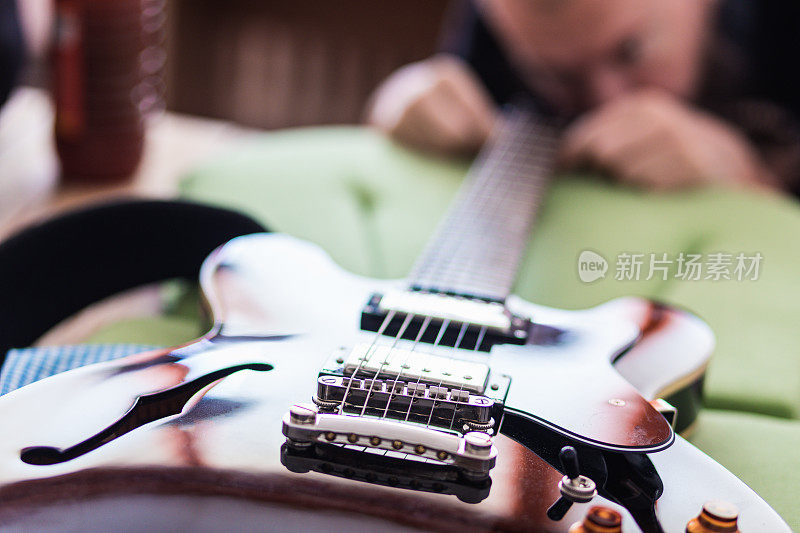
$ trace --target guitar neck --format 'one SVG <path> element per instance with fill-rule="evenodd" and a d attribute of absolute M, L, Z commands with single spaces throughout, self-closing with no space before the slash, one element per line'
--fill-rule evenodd
<path fill-rule="evenodd" d="M 491 137 L 472 166 L 455 200 L 413 269 L 410 278 L 412 289 L 448 293 L 502 302 L 510 294 L 530 233 L 531 228 L 551 175 L 558 128 L 529 111 L 514 108 L 500 120 Z"/>

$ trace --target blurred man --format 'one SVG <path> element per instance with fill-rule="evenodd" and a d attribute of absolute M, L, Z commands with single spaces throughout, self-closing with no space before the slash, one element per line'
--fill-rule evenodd
<path fill-rule="evenodd" d="M 728 0 L 474 0 L 451 26 L 448 53 L 399 69 L 374 93 L 368 120 L 409 145 L 446 153 L 471 153 L 481 145 L 490 131 L 498 106 L 525 93 L 551 112 L 574 119 L 562 137 L 560 159 L 565 167 L 596 167 L 625 182 L 664 190 L 701 183 L 723 183 L 792 189 L 800 182 L 800 82 L 795 71 L 800 62 L 800 4 L 793 2 Z"/>

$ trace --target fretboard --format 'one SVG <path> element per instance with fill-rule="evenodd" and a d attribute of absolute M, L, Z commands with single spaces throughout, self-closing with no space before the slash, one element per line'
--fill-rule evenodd
<path fill-rule="evenodd" d="M 456 198 L 414 267 L 410 278 L 412 288 L 503 301 L 512 289 L 537 211 L 542 201 L 552 170 L 558 128 L 529 111 L 513 108 L 500 119 L 491 137 L 473 164 Z"/>

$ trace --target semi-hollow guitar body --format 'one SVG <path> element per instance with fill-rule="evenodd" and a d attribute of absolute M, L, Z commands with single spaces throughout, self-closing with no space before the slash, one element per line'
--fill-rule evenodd
<path fill-rule="evenodd" d="M 570 311 L 541 307 L 510 295 L 551 162 L 558 128 L 519 108 L 500 120 L 497 130 L 468 175 L 458 197 L 407 280 L 380 282 L 342 271 L 318 247 L 278 233 L 236 237 L 212 254 L 203 264 L 200 281 L 214 324 L 204 337 L 180 347 L 153 351 L 66 372 L 24 387 L 0 398 L 0 526 L 39 530 L 274 531 L 567 531 L 595 505 L 622 516 L 622 532 L 682 532 L 709 499 L 739 508 L 739 528 L 746 533 L 789 531 L 779 516 L 747 486 L 675 433 L 692 425 L 698 409 L 703 375 L 715 341 L 709 327 L 687 312 L 637 298 L 622 298 L 588 310 Z"/>
<path fill-rule="evenodd" d="M 155 351 L 78 369 L 31 384 L 0 399 L 0 523 L 35 528 L 56 524 L 88 530 L 108 524 L 109 514 L 149 527 L 220 529 L 234 521 L 267 530 L 288 528 L 465 530 L 565 531 L 593 505 L 602 504 L 619 510 L 624 516 L 623 531 L 637 531 L 632 512 L 645 530 L 680 531 L 709 499 L 723 499 L 739 507 L 741 531 L 789 531 L 778 515 L 742 482 L 674 433 L 648 400 L 693 387 L 702 376 L 714 340 L 705 324 L 687 313 L 639 299 L 625 298 L 585 311 L 561 311 L 511 298 L 509 308 L 532 319 L 542 332 L 521 345 L 498 345 L 473 357 L 486 359 L 494 376 L 510 376 L 503 417 L 495 437 L 497 459 L 488 484 L 430 483 L 424 475 L 415 486 L 412 466 L 393 474 L 377 462 L 371 476 L 366 452 L 351 450 L 288 453 L 281 422 L 292 404 L 306 402 L 316 393 L 318 372 L 339 349 L 374 340 L 375 333 L 359 330 L 359 317 L 371 294 L 389 291 L 403 284 L 358 278 L 341 270 L 317 247 L 284 235 L 259 234 L 234 239 L 205 261 L 201 282 L 216 324 L 204 338 L 180 348 Z M 552 455 L 565 442 L 579 450 L 582 472 L 596 480 L 600 494 L 590 504 L 575 504 L 559 522 L 547 518 L 546 511 L 558 498 L 560 473 Z M 90 439 L 104 428 L 115 428 L 94 442 Z M 219 496 L 234 496 L 240 501 L 219 500 Z"/>

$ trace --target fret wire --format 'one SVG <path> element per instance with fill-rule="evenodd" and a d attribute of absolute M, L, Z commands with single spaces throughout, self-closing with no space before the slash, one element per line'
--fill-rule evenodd
<path fill-rule="evenodd" d="M 498 161 L 504 159 L 509 150 L 509 146 L 502 144 L 503 136 L 501 135 L 491 143 L 489 152 L 482 152 L 478 166 L 479 170 L 485 170 L 481 173 L 480 171 L 476 174 L 478 176 L 477 183 L 488 182 L 492 175 L 491 170 L 485 171 L 486 168 L 492 169 L 498 166 Z M 460 206 L 463 212 L 465 206 L 477 212 L 476 205 L 480 208 L 482 213 L 487 213 L 485 207 L 480 204 L 485 204 L 493 195 L 486 195 L 487 189 L 485 184 L 481 187 L 475 186 L 471 191 L 473 196 L 483 193 L 477 200 L 470 203 L 461 203 Z M 453 267 L 449 266 L 456 261 L 456 254 L 450 253 L 445 255 L 444 264 L 440 266 L 440 270 L 446 273 Z M 470 234 L 469 229 L 461 227 L 460 240 L 464 240 L 466 236 Z M 500 157 L 492 157 L 492 155 L 498 153 L 497 145 L 500 145 L 499 153 Z M 448 249 L 452 249 L 454 238 L 448 245 Z M 497 186 L 494 189 L 496 195 Z M 505 122 L 503 126 L 508 125 Z"/>
<path fill-rule="evenodd" d="M 500 298 L 504 298 L 510 290 L 528 235 L 528 230 L 542 198 L 543 187 L 541 183 L 549 173 L 555 141 L 554 128 L 533 121 L 531 115 L 518 111 L 499 126 L 487 146 L 477 158 L 456 198 L 413 270 L 411 278 L 415 285 L 445 287 L 456 289 L 466 284 L 491 289 Z M 504 238 L 498 238 L 498 231 L 504 232 Z"/>
<path fill-rule="evenodd" d="M 467 262 L 463 269 L 462 275 L 455 280 L 456 284 L 459 285 L 466 281 L 464 278 L 472 277 L 467 274 L 475 270 L 475 261 L 485 258 L 478 253 L 473 253 Z M 506 186 L 504 191 L 502 193 L 502 200 L 507 200 L 511 187 Z M 485 234 L 479 234 L 474 237 L 480 242 L 486 240 L 490 237 Z M 488 212 L 489 217 L 498 215 L 499 213 L 494 210 Z M 502 185 L 508 185 L 509 181 L 504 181 Z M 481 243 L 483 244 L 491 246 L 489 243 Z M 482 219 L 478 218 L 474 219 L 479 221 Z M 496 239 L 490 239 L 493 241 Z M 492 196 L 489 197 L 491 200 Z"/>

